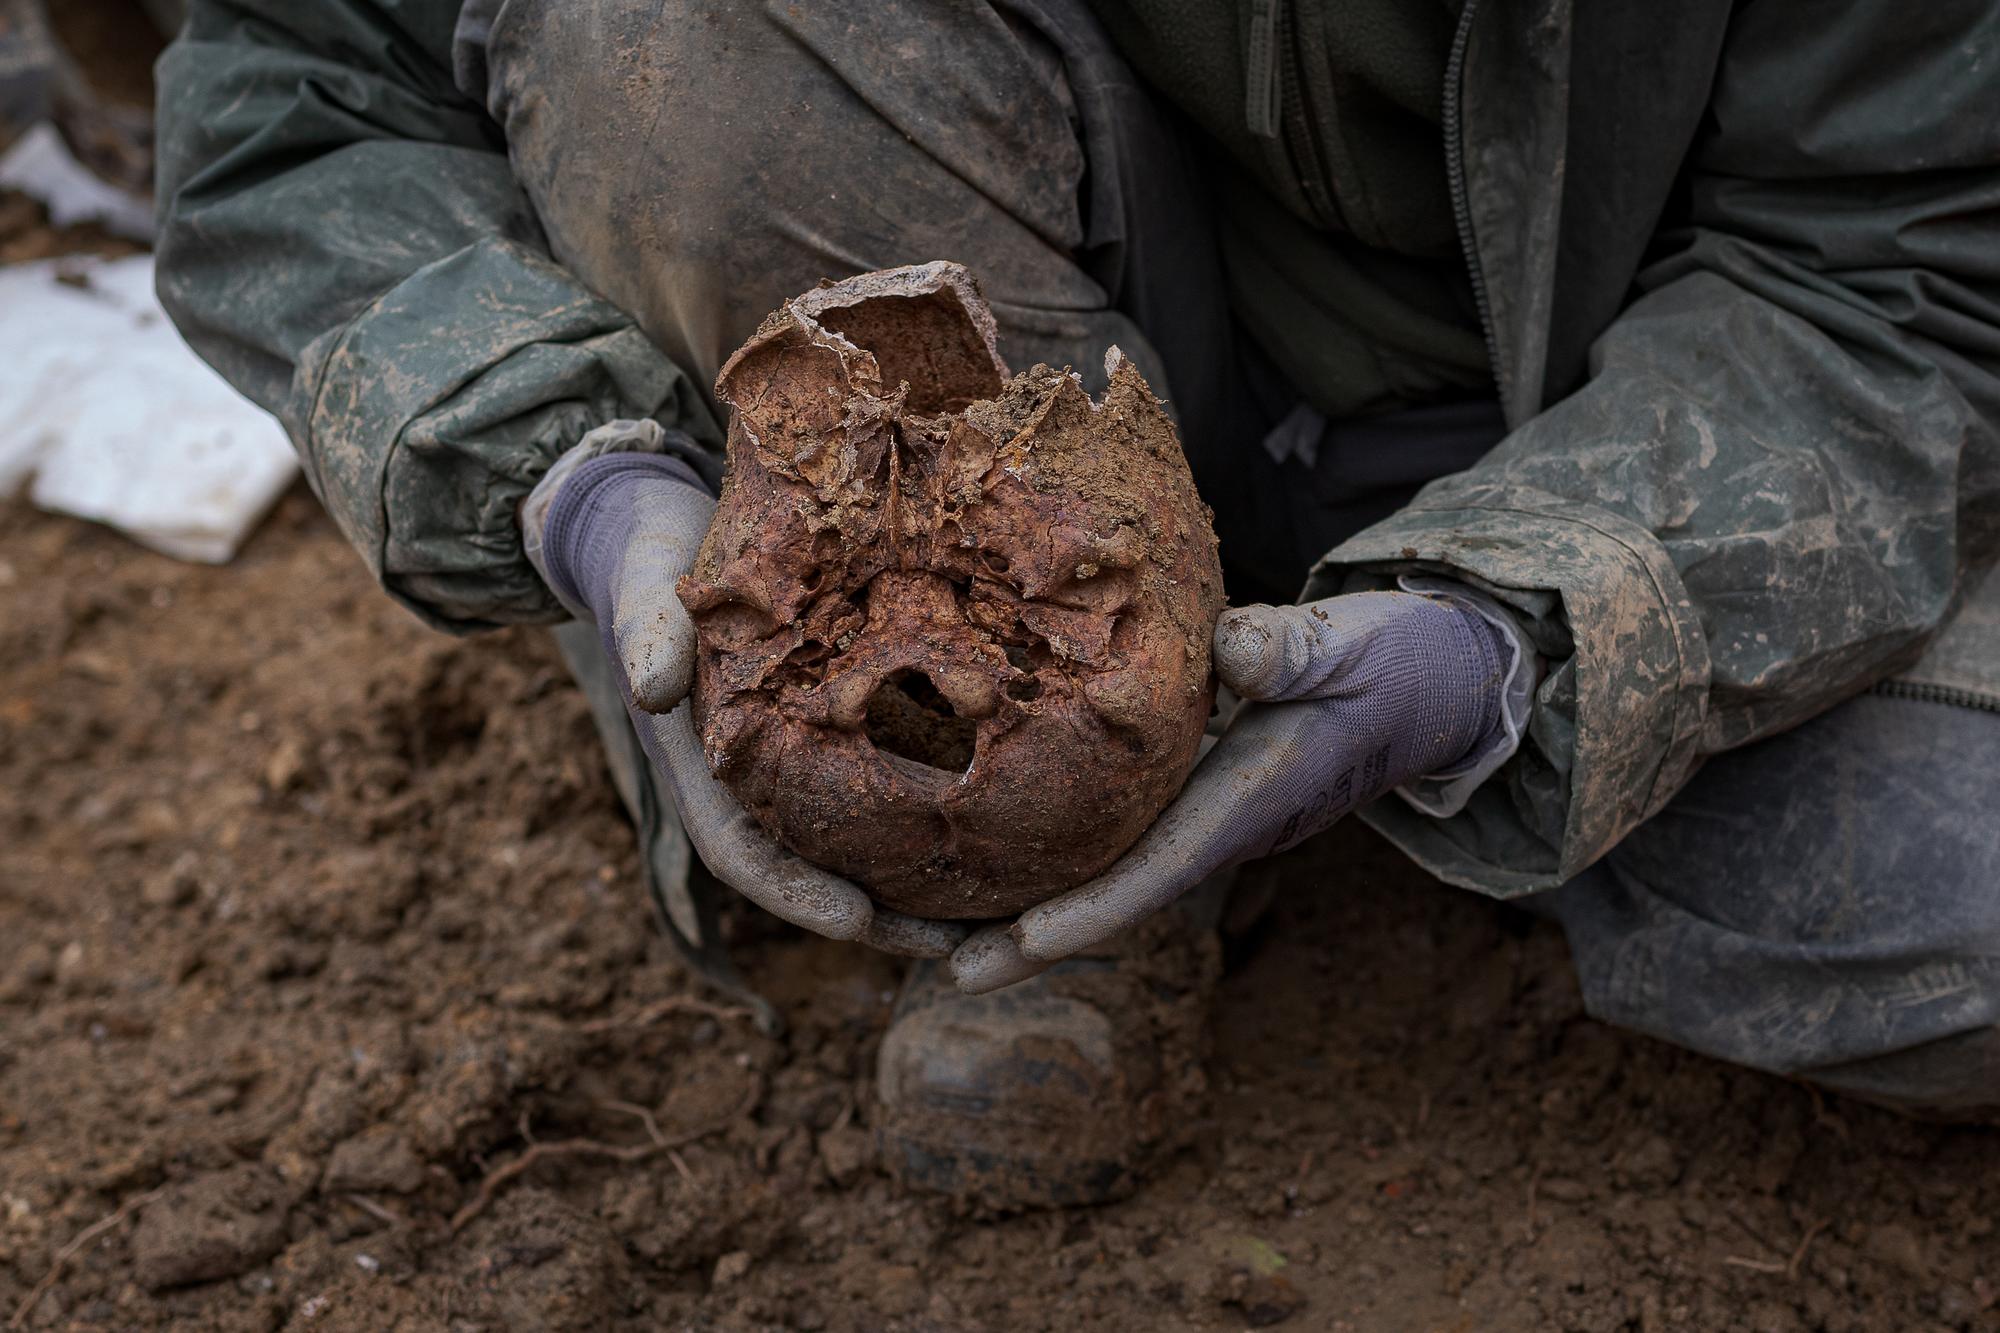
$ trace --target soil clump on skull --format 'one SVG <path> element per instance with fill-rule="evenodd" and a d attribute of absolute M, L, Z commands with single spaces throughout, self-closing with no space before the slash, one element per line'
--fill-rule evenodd
<path fill-rule="evenodd" d="M 700 637 L 693 712 L 711 768 L 765 827 L 792 850 L 865 886 L 884 906 L 929 916 L 976 919 L 1013 913 L 1091 878 L 1130 846 L 1186 780 L 1211 708 L 1210 633 L 1224 601 L 1214 533 L 1168 416 L 1132 363 L 1110 348 L 1107 391 L 1094 402 L 1074 373 L 1040 365 L 1014 376 L 996 352 L 994 322 L 965 269 L 938 262 L 830 283 L 785 303 L 722 368 L 716 391 L 733 410 L 723 495 L 694 569 L 678 589 Z"/>

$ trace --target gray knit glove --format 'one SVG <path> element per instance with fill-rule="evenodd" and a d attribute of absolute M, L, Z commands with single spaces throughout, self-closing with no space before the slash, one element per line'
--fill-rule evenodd
<path fill-rule="evenodd" d="M 623 669 L 629 701 L 645 712 L 669 712 L 691 688 L 695 646 L 693 627 L 675 592 L 676 581 L 691 568 L 716 504 L 690 464 L 668 452 L 674 435 L 650 420 L 620 421 L 596 428 L 556 461 L 523 502 L 520 520 L 526 556 L 567 610 L 599 627 L 608 655 Z"/>
<path fill-rule="evenodd" d="M 598 626 L 606 652 L 622 676 L 629 716 L 652 767 L 671 796 L 682 826 L 711 873 L 778 917 L 830 938 L 858 941 L 890 953 L 943 958 L 966 936 L 963 926 L 911 917 L 876 906 L 862 889 L 797 856 L 777 843 L 710 773 L 685 701 L 695 673 L 695 630 L 676 593 L 676 581 L 691 569 L 716 504 L 686 461 L 662 451 L 674 442 L 655 422 L 614 422 L 591 433 L 552 467 L 521 508 L 521 526 L 527 555 L 566 609 Z"/>
<path fill-rule="evenodd" d="M 1015 922 L 978 931 L 953 955 L 952 968 L 960 988 L 975 994 L 1019 981 L 1070 955 L 1097 945 L 1171 903 L 1218 869 L 1290 848 L 1386 791 L 1451 767 L 1484 745 L 1502 723 L 1502 692 L 1514 651 L 1499 628 L 1460 604 L 1400 591 L 1346 595 L 1299 606 L 1253 606 L 1225 612 L 1214 635 L 1215 667 L 1222 682 L 1248 701 L 1195 771 L 1181 794 L 1128 853 L 1097 879 L 1026 912 Z"/>

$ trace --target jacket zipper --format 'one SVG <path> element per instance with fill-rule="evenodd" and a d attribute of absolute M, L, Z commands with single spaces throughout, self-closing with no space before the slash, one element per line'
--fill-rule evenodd
<path fill-rule="evenodd" d="M 1480 0 L 1465 0 L 1450 52 L 1445 78 L 1443 113 L 1448 180 L 1457 229 L 1466 261 L 1480 324 L 1503 415 L 1511 420 L 1506 377 L 1500 364 L 1489 295 L 1476 244 L 1468 196 L 1463 150 L 1462 91 L 1465 61 L 1473 22 Z"/>
<path fill-rule="evenodd" d="M 1879 682 L 1871 688 L 1870 693 L 1886 697 L 1926 703 L 1941 704 L 2000 713 L 2000 696 L 1960 688 L 1910 681 L 1892 679 Z"/>
<path fill-rule="evenodd" d="M 1282 81 L 1279 72 L 1279 16 L 1282 0 L 1253 0 L 1246 66 L 1246 96 L 1245 119 L 1248 130 L 1255 138 L 1277 140 L 1281 133 L 1279 90 Z"/>
<path fill-rule="evenodd" d="M 1324 226 L 1345 227 L 1321 155 L 1314 117 L 1306 103 L 1304 57 L 1298 30 L 1297 0 L 1280 6 L 1278 49 L 1284 60 L 1280 80 L 1281 100 L 1288 127 L 1294 171 L 1305 198 Z"/>
<path fill-rule="evenodd" d="M 1344 224 L 1320 154 L 1312 114 L 1305 100 L 1305 75 L 1295 13 L 1297 0 L 1254 0 L 1251 13 L 1245 117 L 1248 130 L 1256 137 L 1275 141 L 1307 206 L 1322 225 L 1338 227 Z"/>

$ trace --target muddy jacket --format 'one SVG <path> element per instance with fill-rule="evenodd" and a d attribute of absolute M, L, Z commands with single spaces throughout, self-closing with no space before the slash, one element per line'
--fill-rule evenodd
<path fill-rule="evenodd" d="M 1477 466 L 1434 483 L 1406 510 L 1327 555 L 1307 592 L 1382 585 L 1406 568 L 1447 571 L 1517 606 L 1550 665 L 1522 752 L 1453 820 L 1377 805 L 1371 817 L 1444 878 L 1503 895 L 1563 882 L 1668 800 L 1705 756 L 1810 718 L 1911 661 L 1949 615 L 1962 568 L 1989 557 L 2000 488 L 2000 0 L 1849 3 L 1467 0 L 1452 53 L 1444 116 L 1453 198 L 1512 435 Z M 651 414 L 713 445 L 717 427 L 697 388 L 614 308 L 554 263 L 495 123 L 459 89 L 481 75 L 452 67 L 456 0 L 195 0 L 187 36 L 163 61 L 161 295 L 198 351 L 285 422 L 328 509 L 391 594 L 445 629 L 552 620 L 561 613 L 519 553 L 514 506 L 554 456 L 603 419 Z"/>

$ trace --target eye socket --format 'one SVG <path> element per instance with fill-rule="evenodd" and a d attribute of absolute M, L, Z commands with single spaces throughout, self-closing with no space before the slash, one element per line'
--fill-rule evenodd
<path fill-rule="evenodd" d="M 1010 698 L 1018 702 L 1031 702 L 1039 698 L 1043 691 L 1042 683 L 1035 675 L 1028 676 L 1007 681 L 1003 687 L 1004 693 Z"/>
<path fill-rule="evenodd" d="M 990 552 L 981 552 L 981 562 L 989 572 L 997 575 L 1007 573 L 1011 567 L 1011 561 L 1005 556 Z"/>

